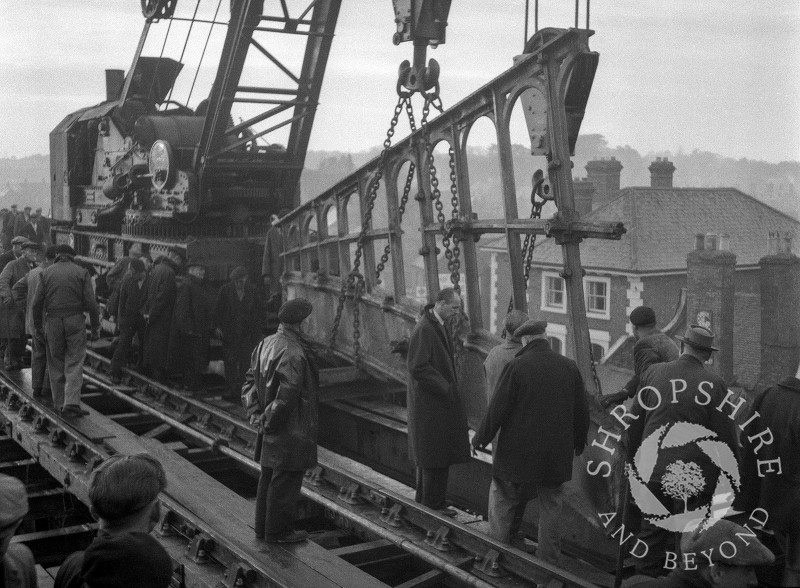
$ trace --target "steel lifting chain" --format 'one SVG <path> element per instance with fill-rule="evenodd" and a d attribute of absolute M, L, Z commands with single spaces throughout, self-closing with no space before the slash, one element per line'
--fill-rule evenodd
<path fill-rule="evenodd" d="M 367 234 L 370 226 L 379 184 L 382 177 L 384 165 L 399 118 L 408 97 L 401 95 L 398 99 L 383 145 L 375 176 L 370 186 L 363 213 L 361 230 L 356 242 L 356 248 L 352 267 L 346 279 L 342 283 L 335 317 L 329 344 L 330 349 L 334 346 L 339 328 L 348 291 L 353 289 L 353 347 L 356 365 L 359 361 L 360 345 L 360 308 L 358 303 L 365 286 L 363 276 L 359 271 Z"/>
<path fill-rule="evenodd" d="M 597 392 L 598 398 L 603 397 L 602 388 L 600 380 L 597 372 L 596 365 L 593 352 L 592 347 L 591 339 L 589 339 L 589 353 L 590 363 L 594 384 Z"/>
<path fill-rule="evenodd" d="M 437 221 L 441 225 L 442 243 L 450 272 L 450 279 L 454 289 L 460 293 L 460 249 L 458 245 L 459 240 L 452 229 L 448 229 L 443 207 L 432 146 L 427 131 L 427 121 L 431 106 L 442 112 L 441 99 L 437 96 L 431 98 L 426 96 L 421 123 L 428 161 L 432 200 L 437 213 Z M 454 150 L 451 145 L 449 149 L 449 160 L 452 198 L 451 203 L 453 207 L 451 218 L 456 221 L 459 216 Z M 451 249 L 451 237 L 453 245 Z"/>
<path fill-rule="evenodd" d="M 410 162 L 402 196 L 399 204 L 398 211 L 397 226 L 400 227 L 412 187 L 415 170 L 415 164 Z M 391 245 L 387 242 L 376 269 L 376 283 L 380 285 L 381 281 L 380 276 L 384 269 L 390 255 Z M 413 136 L 417 129 L 413 111 L 413 106 L 409 96 L 405 101 L 405 108 L 407 113 L 411 135 Z"/>
<path fill-rule="evenodd" d="M 536 242 L 537 235 L 529 233 L 526 236 L 523 244 L 522 255 L 524 262 L 524 283 L 526 291 L 527 290 L 532 262 L 532 258 Z M 530 216 L 531 219 L 540 219 L 542 209 L 546 201 L 544 200 L 536 200 L 534 191 L 531 196 L 532 206 Z M 514 302 L 513 297 L 510 297 L 508 306 L 507 313 L 512 311 L 514 307 Z"/>

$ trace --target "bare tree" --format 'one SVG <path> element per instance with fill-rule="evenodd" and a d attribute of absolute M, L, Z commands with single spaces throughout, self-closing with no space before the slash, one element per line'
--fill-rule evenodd
<path fill-rule="evenodd" d="M 687 463 L 681 460 L 677 461 L 669 465 L 661 479 L 662 487 L 667 495 L 677 500 L 682 500 L 684 504 L 684 512 L 688 511 L 688 499 L 700 493 L 704 488 L 706 484 L 702 471 L 699 465 L 691 461 Z"/>

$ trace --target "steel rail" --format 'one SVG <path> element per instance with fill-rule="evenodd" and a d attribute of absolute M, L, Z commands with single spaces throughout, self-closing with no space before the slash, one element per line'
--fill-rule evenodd
<path fill-rule="evenodd" d="M 311 474 L 331 487 L 348 490 L 355 499 L 381 507 L 384 514 L 394 507 L 404 528 L 419 528 L 429 536 L 446 527 L 449 542 L 470 554 L 477 561 L 494 558 L 500 566 L 517 577 L 529 580 L 535 575 L 543 573 L 566 585 L 590 588 L 593 584 L 521 551 L 507 546 L 448 517 L 436 513 L 397 493 L 369 481 L 345 469 L 334 461 L 335 455 L 320 448 L 319 469 Z M 130 369 L 124 369 L 128 376 L 139 381 L 141 387 L 153 389 L 174 399 L 180 404 L 214 417 L 239 431 L 239 435 L 215 437 L 207 432 L 200 431 L 164 413 L 164 409 L 152 406 L 117 389 L 103 379 L 97 369 L 84 365 L 84 371 L 88 381 L 121 400 L 169 424 L 199 443 L 232 459 L 256 475 L 260 472 L 260 466 L 248 455 L 242 454 L 250 447 L 244 435 L 255 438 L 255 430 L 240 420 L 199 400 L 181 394 Z M 420 557 L 417 552 L 423 550 L 427 562 L 449 575 L 453 564 L 425 549 L 426 540 L 414 542 L 323 496 L 322 492 L 304 485 L 302 492 L 305 497 L 327 508 L 331 504 L 338 507 L 333 511 L 370 532 L 376 532 L 413 556 Z M 109 367 L 110 360 L 90 350 L 86 356 L 98 366 Z M 462 570 L 457 575 L 476 576 Z"/>

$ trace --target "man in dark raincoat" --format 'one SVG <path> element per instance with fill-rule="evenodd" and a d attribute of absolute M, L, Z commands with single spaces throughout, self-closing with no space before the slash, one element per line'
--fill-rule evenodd
<path fill-rule="evenodd" d="M 280 324 L 276 333 L 264 339 L 254 350 L 242 390 L 242 401 L 251 422 L 263 432 L 262 450 L 260 459 L 261 471 L 257 492 L 255 514 L 255 533 L 257 538 L 265 538 L 268 542 L 285 543 L 304 541 L 308 536 L 307 532 L 293 530 L 304 471 L 315 466 L 317 461 L 318 403 L 318 372 L 310 344 L 303 336 L 302 323 L 312 311 L 312 303 L 298 297 L 283 304 L 278 313 Z"/>
<path fill-rule="evenodd" d="M 173 324 L 170 339 L 169 355 L 173 366 L 180 366 L 187 389 L 191 391 L 201 390 L 201 377 L 208 363 L 208 355 L 212 325 L 212 307 L 202 287 L 206 271 L 205 265 L 191 261 L 187 266 L 187 274 L 178 292 L 173 313 Z"/>

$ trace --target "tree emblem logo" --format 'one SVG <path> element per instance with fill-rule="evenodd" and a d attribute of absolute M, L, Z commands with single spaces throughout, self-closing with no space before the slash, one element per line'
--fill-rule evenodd
<path fill-rule="evenodd" d="M 644 516 L 650 523 L 670 531 L 681 532 L 699 523 L 704 528 L 712 525 L 729 511 L 740 485 L 739 471 L 734 453 L 725 443 L 719 440 L 717 434 L 703 426 L 686 422 L 678 422 L 670 425 L 663 425 L 647 437 L 641 444 L 634 457 L 633 464 L 627 464 L 627 474 L 631 495 Z M 709 484 L 699 464 L 693 461 L 678 459 L 667 465 L 660 479 L 652 480 L 661 451 L 665 449 L 693 446 L 720 470 L 711 494 L 711 499 L 690 509 L 689 501 L 708 489 Z M 647 485 L 659 484 L 664 495 L 683 503 L 683 511 L 673 514 L 653 493 Z M 686 451 L 685 455 L 691 455 L 692 451 Z"/>

